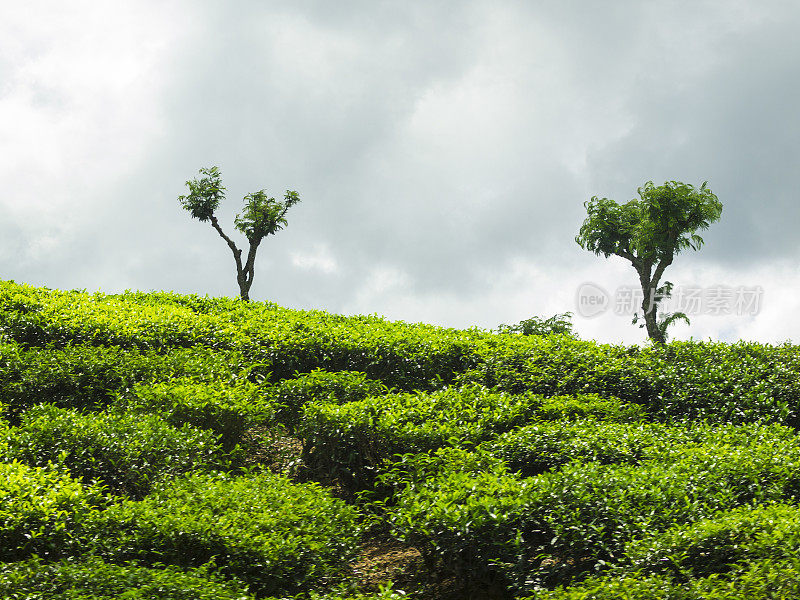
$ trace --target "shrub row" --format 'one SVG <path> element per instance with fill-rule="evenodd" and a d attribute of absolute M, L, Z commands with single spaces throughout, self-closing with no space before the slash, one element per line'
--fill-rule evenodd
<path fill-rule="evenodd" d="M 6 341 L 0 344 L 0 395 L 8 405 L 9 416 L 14 419 L 26 408 L 44 402 L 72 408 L 101 408 L 110 403 L 117 391 L 124 390 L 138 382 L 163 380 L 183 376 L 205 381 L 218 379 L 227 380 L 235 376 L 244 367 L 244 359 L 236 352 L 223 353 L 200 347 L 172 351 L 164 356 L 151 349 L 124 349 L 117 347 L 67 346 L 60 348 L 26 348 L 16 343 Z"/>
<path fill-rule="evenodd" d="M 280 476 L 263 474 L 234 478 L 223 475 L 192 474 L 174 480 L 161 482 L 144 500 L 121 502 L 95 514 L 86 527 L 85 544 L 94 552 L 110 561 L 133 561 L 145 566 L 163 564 L 197 568 L 213 560 L 218 573 L 245 581 L 256 596 L 291 594 L 319 588 L 341 576 L 345 568 L 355 558 L 360 531 L 356 511 L 314 484 L 297 485 Z"/>
<path fill-rule="evenodd" d="M 120 600 L 252 600 L 245 586 L 234 582 L 222 580 L 207 568 L 183 570 L 175 567 L 150 568 L 129 564 L 118 565 L 106 562 L 96 556 L 82 560 L 63 560 L 56 562 L 46 563 L 37 558 L 15 563 L 0 564 L 0 595 L 10 600 Z"/>
<path fill-rule="evenodd" d="M 368 378 L 365 373 L 354 371 L 327 372 L 321 369 L 315 369 L 309 373 L 298 375 L 294 378 L 282 380 L 266 391 L 266 395 L 278 405 L 276 421 L 292 429 L 297 426 L 303 406 L 310 402 L 330 402 L 341 404 L 363 400 L 371 396 L 384 396 L 390 391 L 382 382 Z"/>
<path fill-rule="evenodd" d="M 397 536 L 418 546 L 429 559 L 464 577 L 501 574 L 511 587 L 521 592 L 535 584 L 563 582 L 576 575 L 624 560 L 626 544 L 648 532 L 662 531 L 678 523 L 692 522 L 712 516 L 716 511 L 751 503 L 779 502 L 795 498 L 800 490 L 800 449 L 793 440 L 780 438 L 750 446 L 712 445 L 683 447 L 664 461 L 650 460 L 637 465 L 573 462 L 556 471 L 525 479 L 503 473 L 451 471 L 407 487 L 398 494 L 396 507 L 389 509 L 389 519 Z"/>
<path fill-rule="evenodd" d="M 792 344 L 776 346 L 754 343 L 673 342 L 665 345 L 623 347 L 569 339 L 562 336 L 510 336 L 512 340 L 497 344 L 493 351 L 483 354 L 479 364 L 456 377 L 456 383 L 476 383 L 514 393 L 529 391 L 548 395 L 587 393 L 610 395 L 645 406 L 653 417 L 666 421 L 678 419 L 685 421 L 707 420 L 715 422 L 778 422 L 797 428 L 800 424 L 800 355 Z"/>
<path fill-rule="evenodd" d="M 243 583 L 221 578 L 210 569 L 210 564 L 198 569 L 182 569 L 172 566 L 165 566 L 157 568 L 139 566 L 129 563 L 119 565 L 107 562 L 98 557 L 90 557 L 86 559 L 68 560 L 46 563 L 37 558 L 15 563 L 0 563 L 0 595 L 9 600 L 233 600 L 254 600 Z M 302 597 L 311 600 L 401 600 L 406 595 L 387 589 L 376 593 L 325 593 L 313 592 Z"/>
<path fill-rule="evenodd" d="M 441 447 L 434 451 L 399 455 L 382 465 L 378 480 L 383 487 L 399 490 L 425 485 L 432 479 L 453 472 L 473 474 L 484 473 L 504 474 L 511 473 L 521 477 L 531 477 L 564 466 L 573 461 L 636 465 L 646 461 L 667 462 L 682 456 L 689 450 L 710 444 L 742 447 L 777 443 L 793 445 L 796 439 L 794 430 L 780 425 L 717 425 L 699 424 L 690 427 L 670 426 L 659 423 L 604 421 L 592 417 L 575 420 L 541 421 L 515 429 L 478 445 L 474 450 L 455 447 Z"/>
<path fill-rule="evenodd" d="M 0 329 L 17 340 L 33 345 L 85 344 L 145 349 L 164 349 L 197 346 L 241 352 L 250 363 L 252 377 L 268 376 L 275 382 L 320 368 L 330 371 L 355 370 L 402 390 L 436 389 L 449 384 L 477 383 L 512 393 L 531 392 L 546 395 L 595 393 L 645 405 L 651 414 L 663 420 L 681 419 L 739 423 L 754 422 L 777 422 L 800 427 L 800 357 L 793 346 L 680 342 L 643 348 L 605 345 L 558 336 L 497 335 L 475 330 L 460 331 L 418 324 L 392 323 L 376 317 L 345 317 L 318 311 L 294 311 L 263 303 L 238 303 L 230 299 L 212 299 L 178 295 L 132 293 L 113 296 L 55 291 L 0 281 Z"/>
<path fill-rule="evenodd" d="M 343 317 L 319 311 L 297 311 L 277 308 L 272 304 L 250 303 L 223 310 L 194 311 L 192 307 L 174 300 L 144 301 L 142 294 L 110 296 L 40 289 L 8 282 L 0 282 L 0 329 L 18 341 L 37 346 L 79 344 L 161 349 L 197 346 L 242 351 L 258 367 L 255 373 L 270 374 L 274 381 L 290 378 L 297 372 L 304 373 L 320 368 L 330 371 L 353 370 L 364 372 L 370 377 L 404 389 L 436 386 L 476 363 L 473 345 L 486 335 L 476 331 L 462 331 L 431 326 L 389 322 L 373 316 Z"/>
<path fill-rule="evenodd" d="M 18 561 L 36 555 L 50 559 L 62 557 L 76 551 L 80 545 L 77 539 L 79 531 L 95 511 L 106 504 L 106 499 L 101 490 L 94 486 L 84 486 L 81 482 L 67 474 L 55 470 L 28 466 L 18 462 L 2 462 L 0 466 L 0 561 Z"/>
<path fill-rule="evenodd" d="M 185 425 L 180 428 L 173 427 L 156 414 L 111 414 L 95 413 L 83 414 L 74 410 L 43 404 L 32 408 L 23 413 L 20 427 L 6 428 L 0 435 L 4 458 L 19 461 L 33 467 L 43 467 L 53 464 L 67 469 L 71 475 L 87 484 L 97 483 L 108 487 L 111 492 L 139 498 L 147 494 L 153 481 L 159 478 L 196 470 L 201 471 L 216 470 L 229 467 L 231 457 L 223 453 L 213 433 Z"/>
<path fill-rule="evenodd" d="M 713 426 L 702 423 L 674 426 L 659 423 L 600 421 L 596 419 L 583 419 L 576 421 L 559 421 L 539 422 L 516 429 L 480 445 L 479 450 L 505 462 L 509 471 L 528 477 L 553 469 L 577 459 L 608 464 L 637 464 L 648 459 L 669 460 L 671 455 L 683 452 L 688 445 L 706 445 L 710 439 L 717 444 L 729 444 L 737 446 L 772 442 L 776 440 L 794 441 L 795 430 L 778 425 L 763 426 L 759 425 L 739 426 L 731 425 Z"/>
<path fill-rule="evenodd" d="M 388 393 L 388 388 L 380 382 L 367 378 L 364 373 L 349 371 L 331 372 L 316 370 L 310 373 L 284 380 L 272 386 L 254 384 L 244 380 L 232 383 L 222 381 L 200 382 L 192 378 L 174 378 L 168 382 L 141 383 L 119 394 L 113 404 L 114 412 L 145 414 L 156 413 L 173 426 L 189 425 L 210 430 L 219 435 L 225 449 L 231 449 L 240 441 L 244 432 L 252 427 L 279 425 L 292 429 L 296 427 L 302 407 L 310 401 L 344 403 L 365 399 L 369 396 Z"/>
<path fill-rule="evenodd" d="M 800 507 L 776 504 L 765 506 L 743 506 L 695 523 L 678 525 L 662 533 L 635 541 L 629 545 L 626 552 L 628 563 L 626 570 L 635 573 L 662 574 L 684 581 L 708 576 L 717 573 L 725 573 L 736 567 L 760 560 L 782 561 L 786 559 L 800 560 Z"/>
<path fill-rule="evenodd" d="M 644 417 L 640 407 L 594 396 L 545 398 L 535 395 L 511 395 L 477 386 L 450 388 L 436 392 L 393 394 L 340 404 L 332 402 L 310 402 L 304 406 L 298 432 L 304 443 L 304 463 L 323 477 L 336 478 L 349 490 L 362 490 L 372 487 L 378 467 L 386 460 L 397 454 L 425 452 L 445 446 L 472 448 L 479 443 L 520 425 L 542 418 L 554 419 L 590 415 L 618 420 L 636 420 Z"/>
<path fill-rule="evenodd" d="M 137 581 L 180 581 L 172 570 L 160 576 L 151 572 L 118 570 L 124 566 L 158 568 L 167 565 L 187 570 L 206 567 L 228 579 L 243 581 L 257 597 L 297 593 L 322 588 L 342 577 L 356 554 L 360 528 L 356 511 L 314 484 L 297 485 L 282 477 L 266 474 L 232 477 L 228 475 L 195 473 L 159 482 L 144 500 L 123 500 L 112 503 L 95 486 L 87 486 L 56 469 L 36 468 L 14 462 L 0 464 L 0 561 L 17 562 L 38 556 L 51 561 L 70 558 L 80 561 L 92 555 L 119 566 L 104 574 L 100 562 L 88 568 L 53 567 L 57 570 L 66 569 L 61 576 L 53 575 L 54 585 L 62 575 L 67 587 L 78 577 L 101 577 L 113 584 L 128 576 Z M 26 575 L 25 566 L 0 568 L 0 585 Z M 30 585 L 38 586 L 44 582 L 36 579 Z"/>
<path fill-rule="evenodd" d="M 157 414 L 171 425 L 178 427 L 187 425 L 212 431 L 219 436 L 224 448 L 230 450 L 240 441 L 243 433 L 251 427 L 274 423 L 279 406 L 276 402 L 265 396 L 259 386 L 246 381 L 230 384 L 223 382 L 200 382 L 187 378 L 178 378 L 167 382 L 139 384 L 117 397 L 113 405 L 113 411 L 120 413 L 131 413 L 139 415 Z"/>
<path fill-rule="evenodd" d="M 705 578 L 683 582 L 657 575 L 592 578 L 576 586 L 563 587 L 552 591 L 542 591 L 529 596 L 527 600 L 735 600 L 789 600 L 800 596 L 800 562 L 796 559 L 786 559 L 778 561 L 767 559 L 744 565 L 737 565 L 728 573 L 711 575 Z"/>

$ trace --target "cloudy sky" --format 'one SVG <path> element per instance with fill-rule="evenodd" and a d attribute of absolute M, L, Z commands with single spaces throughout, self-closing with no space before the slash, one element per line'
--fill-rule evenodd
<path fill-rule="evenodd" d="M 698 186 L 705 180 L 724 205 L 722 219 L 705 232 L 702 250 L 680 254 L 665 276 L 690 297 L 728 299 L 691 306 L 692 326 L 675 325 L 675 339 L 800 341 L 800 196 L 797 183 L 800 149 L 800 4 L 790 0 L 621 0 L 457 1 L 295 0 L 62 2 L 30 0 L 0 6 L 0 278 L 56 288 L 111 292 L 134 289 L 234 296 L 238 291 L 231 252 L 208 224 L 191 220 L 176 200 L 201 167 L 219 166 L 229 195 L 217 215 L 230 236 L 244 195 L 262 188 L 279 199 L 287 189 L 298 190 L 302 200 L 288 215 L 289 227 L 261 244 L 251 297 L 287 306 L 462 327 L 486 327 L 570 311 L 581 338 L 640 344 L 644 332 L 631 324 L 623 299 L 637 284 L 635 272 L 623 259 L 595 257 L 573 241 L 585 216 L 584 202 L 595 195 L 627 202 L 645 181 L 679 180 Z M 577 300 L 588 289 L 607 299 L 606 310 L 590 317 Z"/>

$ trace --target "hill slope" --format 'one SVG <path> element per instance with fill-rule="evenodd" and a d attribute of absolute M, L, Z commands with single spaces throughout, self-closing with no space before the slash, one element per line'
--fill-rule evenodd
<path fill-rule="evenodd" d="M 0 588 L 61 599 L 83 591 L 96 598 L 117 597 L 123 588 L 147 598 L 256 597 L 394 598 L 389 583 L 415 597 L 668 598 L 770 598 L 796 595 L 799 518 L 795 504 L 800 488 L 800 357 L 795 346 L 674 342 L 664 347 L 611 346 L 559 336 L 523 336 L 285 309 L 273 304 L 162 293 L 89 294 L 0 282 L 0 386 L 4 419 L 0 447 L 3 457 L 0 497 Z M 392 566 L 369 574 L 365 551 L 379 547 L 406 557 Z"/>

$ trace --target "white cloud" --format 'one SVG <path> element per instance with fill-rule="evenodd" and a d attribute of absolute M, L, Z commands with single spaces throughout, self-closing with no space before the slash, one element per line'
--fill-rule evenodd
<path fill-rule="evenodd" d="M 0 96 L 0 151 L 6 159 L 0 168 L 4 182 L 14 191 L 14 196 L 4 195 L 3 208 L 20 217 L 57 215 L 56 221 L 90 203 L 101 202 L 96 192 L 134 171 L 165 127 L 159 105 L 160 95 L 169 77 L 171 46 L 180 43 L 182 33 L 174 6 L 151 2 L 123 2 L 106 5 L 89 2 L 57 3 L 35 1 L 3 7 L 0 36 L 4 76 Z"/>
<path fill-rule="evenodd" d="M 315 270 L 325 274 L 331 274 L 336 273 L 339 269 L 337 262 L 326 245 L 320 244 L 316 244 L 310 251 L 304 252 L 290 252 L 291 263 L 298 268 L 305 270 Z"/>

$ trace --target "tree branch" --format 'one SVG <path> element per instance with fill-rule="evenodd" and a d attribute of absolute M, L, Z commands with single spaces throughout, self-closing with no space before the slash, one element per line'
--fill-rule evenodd
<path fill-rule="evenodd" d="M 650 286 L 654 288 L 657 287 L 660 280 L 666 268 L 672 263 L 674 258 L 672 253 L 667 257 L 663 258 L 659 263 L 654 273 L 650 282 Z"/>
<path fill-rule="evenodd" d="M 261 241 L 260 239 L 256 241 L 251 241 L 247 258 L 244 268 L 245 277 L 248 283 L 252 283 L 254 275 L 254 266 L 256 255 L 257 249 Z"/>
<path fill-rule="evenodd" d="M 638 272 L 643 268 L 643 264 L 641 260 L 635 256 L 632 252 L 624 250 L 618 250 L 617 255 L 628 260 L 634 267 Z"/>
<path fill-rule="evenodd" d="M 212 214 L 210 218 L 213 227 L 225 241 L 230 248 L 234 256 L 237 268 L 237 274 L 241 275 L 242 271 L 241 255 L 241 251 L 231 239 L 224 233 L 219 224 L 217 218 Z"/>

